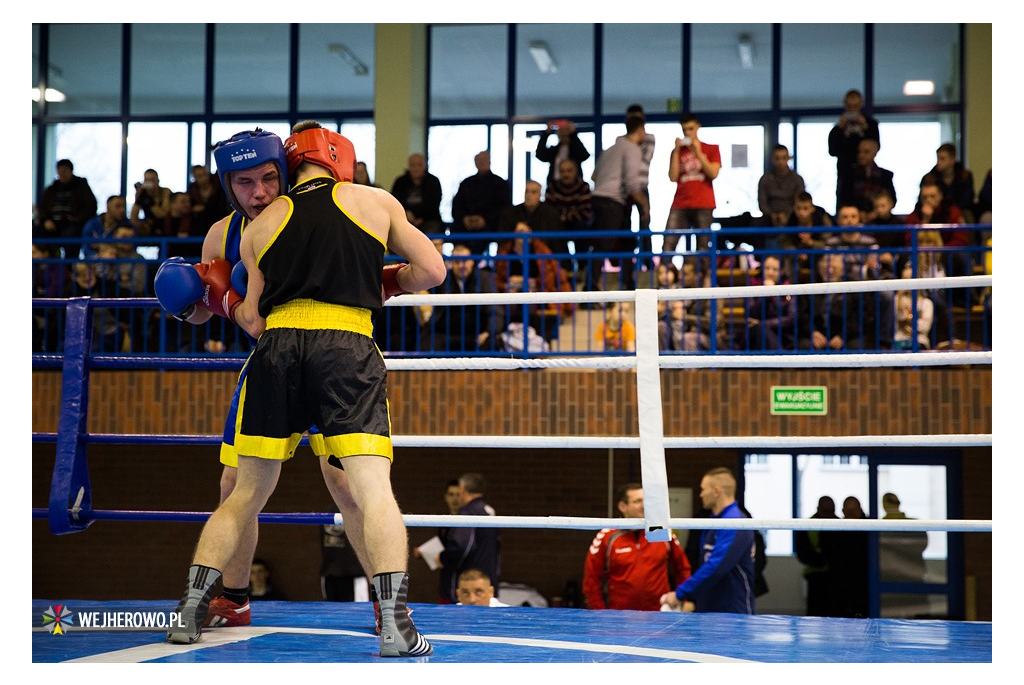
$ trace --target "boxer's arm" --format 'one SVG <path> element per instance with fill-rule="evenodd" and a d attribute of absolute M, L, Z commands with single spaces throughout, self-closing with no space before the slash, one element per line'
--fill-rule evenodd
<path fill-rule="evenodd" d="M 224 236 L 228 222 L 228 217 L 218 221 L 211 226 L 207 233 L 203 243 L 201 261 L 205 263 L 209 263 L 214 259 L 221 259 L 225 258 L 223 246 Z"/>
<path fill-rule="evenodd" d="M 245 267 L 247 275 L 246 291 L 244 301 L 235 309 L 235 321 L 250 335 L 255 338 L 259 337 L 266 328 L 266 320 L 258 314 L 258 304 L 264 288 L 264 278 L 256 263 L 256 257 L 253 246 L 253 232 L 250 227 L 243 235 L 240 247 L 242 262 Z"/>
<path fill-rule="evenodd" d="M 390 251 L 407 259 L 409 264 L 399 269 L 395 275 L 397 286 L 406 292 L 420 292 L 434 287 L 443 282 L 447 274 L 443 259 L 435 246 L 425 234 L 408 222 L 401 204 L 392 196 L 381 194 L 380 201 L 384 203 L 390 218 L 390 227 L 388 235 L 387 246 Z"/>

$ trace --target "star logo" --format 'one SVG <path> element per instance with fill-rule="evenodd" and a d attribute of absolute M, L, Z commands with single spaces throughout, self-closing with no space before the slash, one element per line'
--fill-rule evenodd
<path fill-rule="evenodd" d="M 65 605 L 59 604 L 54 606 L 50 606 L 47 610 L 43 612 L 43 625 L 47 627 L 52 635 L 64 635 L 66 627 L 74 625 L 73 612 L 68 609 Z"/>

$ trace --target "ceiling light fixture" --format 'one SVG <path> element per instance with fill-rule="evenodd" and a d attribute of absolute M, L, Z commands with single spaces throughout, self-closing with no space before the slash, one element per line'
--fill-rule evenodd
<path fill-rule="evenodd" d="M 557 64 L 554 59 L 546 42 L 544 41 L 536 40 L 529 43 L 529 51 L 540 72 L 545 73 L 557 73 Z"/>
<path fill-rule="evenodd" d="M 903 92 L 904 96 L 929 96 L 934 94 L 935 90 L 935 85 L 933 81 L 929 80 L 909 80 L 904 83 Z"/>
<path fill-rule="evenodd" d="M 45 88 L 45 100 L 48 102 L 62 102 L 66 100 L 66 97 L 64 93 L 54 88 Z M 32 99 L 35 103 L 40 101 L 40 92 L 39 88 L 32 88 Z"/>
<path fill-rule="evenodd" d="M 360 76 L 366 75 L 370 72 L 368 67 L 346 44 L 332 43 L 327 46 L 330 52 L 338 55 L 352 68 L 355 75 Z"/>

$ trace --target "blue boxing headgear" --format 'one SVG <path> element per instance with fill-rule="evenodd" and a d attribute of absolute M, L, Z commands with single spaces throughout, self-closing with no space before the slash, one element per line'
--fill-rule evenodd
<path fill-rule="evenodd" d="M 218 176 L 232 208 L 245 214 L 232 191 L 229 172 L 250 169 L 272 161 L 277 165 L 280 176 L 281 194 L 288 190 L 287 170 L 287 159 L 283 143 L 279 136 L 259 128 L 254 130 L 239 132 L 230 138 L 215 144 L 213 154 L 217 169 Z M 250 220 L 255 218 L 245 215 Z"/>

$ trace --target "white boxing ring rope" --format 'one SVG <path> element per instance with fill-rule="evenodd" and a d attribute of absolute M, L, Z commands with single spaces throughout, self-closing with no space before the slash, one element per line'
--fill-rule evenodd
<path fill-rule="evenodd" d="M 389 371 L 422 370 L 487 370 L 549 368 L 635 369 L 637 373 L 640 437 L 512 436 L 392 436 L 395 447 L 501 447 L 563 449 L 613 448 L 640 449 L 645 502 L 645 519 L 515 516 L 403 515 L 409 526 L 587 529 L 617 528 L 644 529 L 650 541 L 667 540 L 672 529 L 743 529 L 992 532 L 992 520 L 722 519 L 670 518 L 664 448 L 696 448 L 761 447 L 769 442 L 773 447 L 992 446 L 992 434 L 932 435 L 730 437 L 665 438 L 662 428 L 660 368 L 726 368 L 920 366 L 992 364 L 992 352 L 977 352 L 774 355 L 661 355 L 657 335 L 657 301 L 722 299 L 885 291 L 991 287 L 992 275 L 978 276 L 870 281 L 853 281 L 769 286 L 765 285 L 630 291 L 448 294 L 409 294 L 389 300 L 386 306 L 447 306 L 503 304 L 636 302 L 636 356 L 527 359 L 492 357 L 425 359 L 385 359 Z M 336 523 L 343 523 L 340 513 L 335 515 Z"/>

